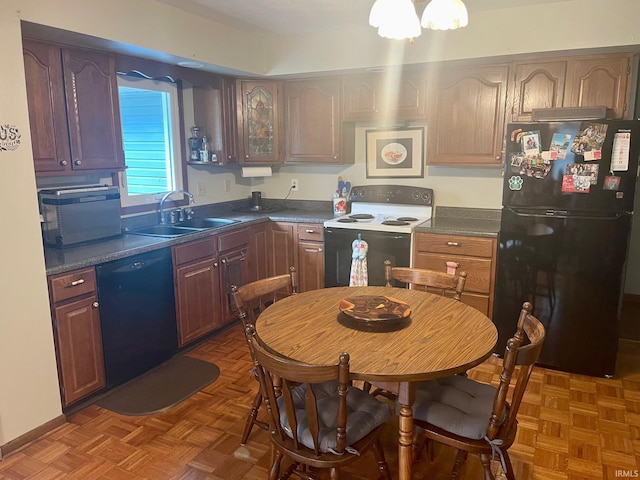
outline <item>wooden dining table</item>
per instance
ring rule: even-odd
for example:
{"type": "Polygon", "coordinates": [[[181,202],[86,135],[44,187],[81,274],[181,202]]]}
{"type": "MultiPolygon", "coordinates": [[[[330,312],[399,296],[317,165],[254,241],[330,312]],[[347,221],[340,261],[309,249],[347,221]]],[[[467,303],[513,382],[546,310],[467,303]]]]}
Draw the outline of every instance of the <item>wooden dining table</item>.
{"type": "Polygon", "coordinates": [[[311,364],[334,364],[342,351],[350,354],[350,369],[353,379],[366,381],[395,390],[398,395],[399,411],[398,428],[399,480],[410,480],[412,476],[413,406],[417,382],[461,373],[481,363],[491,355],[497,342],[497,330],[492,321],[478,310],[463,303],[439,295],[416,290],[391,287],[337,287],[310,291],[284,298],[265,309],[256,320],[256,332],[265,344],[276,352],[291,359],[311,364]],[[407,321],[395,323],[388,331],[370,331],[385,330],[382,323],[353,322],[338,310],[342,299],[372,295],[388,297],[406,303],[412,311],[407,321]]]}

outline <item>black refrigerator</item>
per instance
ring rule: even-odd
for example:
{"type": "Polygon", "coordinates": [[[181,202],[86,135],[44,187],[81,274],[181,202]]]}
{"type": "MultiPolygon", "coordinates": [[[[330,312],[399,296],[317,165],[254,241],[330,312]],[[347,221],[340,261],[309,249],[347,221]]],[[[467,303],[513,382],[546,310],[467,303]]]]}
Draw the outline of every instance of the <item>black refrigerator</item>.
{"type": "Polygon", "coordinates": [[[519,312],[524,300],[533,303],[534,313],[546,327],[546,338],[539,361],[540,365],[568,372],[603,377],[614,376],[618,338],[618,321],[621,309],[640,148],[640,121],[593,120],[583,121],[510,124],[507,129],[502,212],[498,246],[493,319],[500,335],[495,353],[503,354],[506,342],[514,333],[519,312]]]}

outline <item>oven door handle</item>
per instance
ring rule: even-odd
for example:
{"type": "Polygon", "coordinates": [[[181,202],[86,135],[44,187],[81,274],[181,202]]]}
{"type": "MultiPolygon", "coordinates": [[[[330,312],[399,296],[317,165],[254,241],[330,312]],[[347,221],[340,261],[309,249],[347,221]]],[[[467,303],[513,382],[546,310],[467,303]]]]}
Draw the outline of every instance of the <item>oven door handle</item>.
{"type": "Polygon", "coordinates": [[[380,231],[350,229],[347,229],[325,227],[324,233],[329,235],[336,234],[344,236],[353,237],[354,240],[357,239],[359,234],[363,237],[374,239],[397,240],[410,238],[411,234],[409,233],[399,233],[380,231]]]}

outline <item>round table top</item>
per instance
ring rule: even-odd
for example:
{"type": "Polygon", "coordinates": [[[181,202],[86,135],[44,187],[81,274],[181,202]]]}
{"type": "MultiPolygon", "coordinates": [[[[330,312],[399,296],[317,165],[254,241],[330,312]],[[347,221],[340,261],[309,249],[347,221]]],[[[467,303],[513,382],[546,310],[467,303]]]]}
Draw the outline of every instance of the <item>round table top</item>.
{"type": "Polygon", "coordinates": [[[337,364],[340,352],[348,352],[351,360],[350,369],[354,379],[394,382],[425,380],[463,372],[487,359],[492,353],[497,341],[497,331],[493,322],[478,310],[463,303],[439,295],[421,291],[389,287],[338,287],[310,291],[285,298],[266,308],[256,320],[256,333],[271,349],[294,360],[312,364],[337,364]],[[399,330],[382,333],[358,330],[345,326],[338,321],[340,299],[361,295],[382,295],[400,300],[410,305],[411,313],[409,325],[399,330]]]}

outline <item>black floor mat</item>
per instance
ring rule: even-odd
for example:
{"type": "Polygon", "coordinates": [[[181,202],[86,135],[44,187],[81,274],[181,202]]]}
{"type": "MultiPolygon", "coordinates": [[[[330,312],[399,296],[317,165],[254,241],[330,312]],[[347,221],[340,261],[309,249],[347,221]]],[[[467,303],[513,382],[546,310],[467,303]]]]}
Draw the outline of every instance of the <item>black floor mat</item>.
{"type": "Polygon", "coordinates": [[[163,411],[168,409],[184,400],[217,379],[220,372],[216,365],[202,360],[187,356],[182,356],[171,359],[153,370],[113,390],[94,403],[99,406],[120,414],[131,416],[146,415],[163,411]]]}

